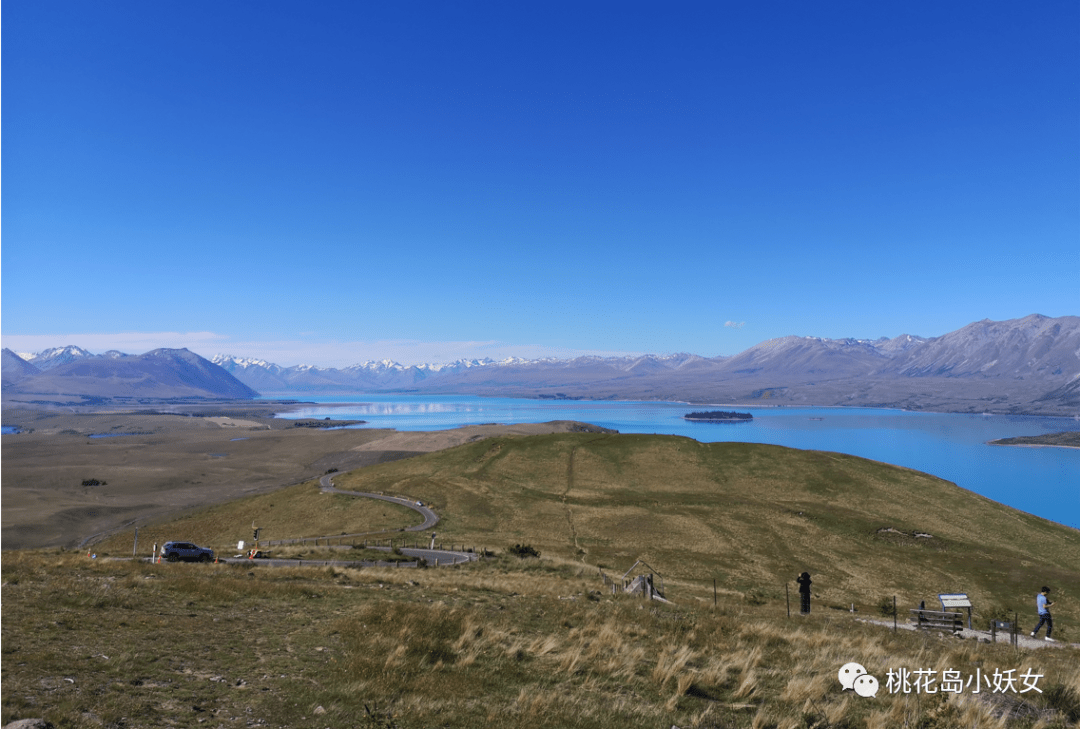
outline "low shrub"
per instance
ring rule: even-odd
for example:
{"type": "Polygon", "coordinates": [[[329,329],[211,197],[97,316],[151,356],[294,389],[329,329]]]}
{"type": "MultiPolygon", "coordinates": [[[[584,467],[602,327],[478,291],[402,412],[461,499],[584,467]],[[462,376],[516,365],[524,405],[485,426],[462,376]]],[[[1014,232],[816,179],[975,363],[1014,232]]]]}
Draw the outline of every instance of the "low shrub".
{"type": "Polygon", "coordinates": [[[516,544],[508,549],[508,553],[523,559],[529,557],[539,558],[540,554],[536,549],[529,545],[516,544]]]}

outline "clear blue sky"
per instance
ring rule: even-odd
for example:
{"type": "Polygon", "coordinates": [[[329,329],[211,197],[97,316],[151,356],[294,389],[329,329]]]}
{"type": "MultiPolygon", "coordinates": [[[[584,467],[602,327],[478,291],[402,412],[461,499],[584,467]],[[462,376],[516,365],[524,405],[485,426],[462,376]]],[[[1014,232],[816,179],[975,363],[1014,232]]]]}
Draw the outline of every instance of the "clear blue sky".
{"type": "Polygon", "coordinates": [[[1080,314],[1080,7],[1074,0],[1037,2],[484,2],[64,1],[3,3],[3,168],[2,327],[4,346],[27,352],[64,344],[138,352],[157,346],[187,346],[206,357],[223,351],[290,364],[342,365],[386,357],[409,363],[473,356],[570,356],[582,352],[734,354],[765,339],[792,334],[829,337],[938,336],[976,320],[1080,314]]]}

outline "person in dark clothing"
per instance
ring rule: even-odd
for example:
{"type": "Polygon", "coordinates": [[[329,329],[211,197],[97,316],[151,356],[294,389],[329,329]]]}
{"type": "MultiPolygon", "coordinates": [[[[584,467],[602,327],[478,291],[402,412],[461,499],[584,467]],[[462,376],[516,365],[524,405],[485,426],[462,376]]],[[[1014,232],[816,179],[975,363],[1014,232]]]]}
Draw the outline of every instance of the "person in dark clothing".
{"type": "Polygon", "coordinates": [[[799,585],[799,589],[801,601],[801,613],[805,615],[810,613],[810,607],[811,587],[812,581],[808,572],[803,572],[796,580],[799,585]]]}

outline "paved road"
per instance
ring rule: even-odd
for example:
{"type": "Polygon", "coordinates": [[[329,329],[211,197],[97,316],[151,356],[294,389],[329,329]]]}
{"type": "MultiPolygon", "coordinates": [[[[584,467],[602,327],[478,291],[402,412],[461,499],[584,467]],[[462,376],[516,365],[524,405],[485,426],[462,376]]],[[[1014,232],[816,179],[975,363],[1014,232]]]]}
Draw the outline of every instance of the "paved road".
{"type": "MultiPolygon", "coordinates": [[[[269,541],[267,546],[302,543],[313,541],[326,540],[329,547],[332,540],[351,539],[401,532],[422,532],[430,529],[438,523],[439,517],[433,510],[413,499],[374,493],[340,490],[333,486],[331,474],[320,477],[320,486],[324,492],[381,500],[407,507],[419,513],[425,519],[421,524],[401,529],[373,532],[269,541]]],[[[300,565],[323,566],[372,566],[393,567],[397,566],[416,567],[415,563],[405,563],[339,560],[311,560],[267,559],[250,560],[243,558],[227,558],[219,560],[228,563],[244,563],[274,566],[295,566],[300,565]]],[[[399,550],[407,556],[426,560],[429,566],[447,566],[475,561],[479,556],[474,552],[403,547],[399,550]]],[[[389,551],[391,547],[369,547],[389,551]]]]}
{"type": "MultiPolygon", "coordinates": [[[[230,564],[247,564],[253,566],[319,566],[364,567],[414,568],[418,565],[414,562],[396,562],[357,560],[325,560],[270,558],[250,559],[243,557],[230,557],[228,558],[219,558],[219,562],[230,564]]],[[[401,548],[400,551],[407,556],[426,560],[429,567],[441,566],[449,566],[466,563],[478,560],[479,555],[475,553],[439,549],[401,548]]],[[[370,548],[390,552],[390,547],[368,547],[370,548]]]]}
{"type": "Polygon", "coordinates": [[[403,530],[412,532],[428,530],[437,524],[439,519],[436,513],[429,508],[422,505],[417,501],[404,498],[366,492],[345,491],[335,488],[332,483],[332,476],[328,474],[320,477],[320,485],[323,491],[359,497],[371,498],[386,501],[407,507],[421,514],[425,519],[423,523],[417,526],[407,527],[403,530]]]}

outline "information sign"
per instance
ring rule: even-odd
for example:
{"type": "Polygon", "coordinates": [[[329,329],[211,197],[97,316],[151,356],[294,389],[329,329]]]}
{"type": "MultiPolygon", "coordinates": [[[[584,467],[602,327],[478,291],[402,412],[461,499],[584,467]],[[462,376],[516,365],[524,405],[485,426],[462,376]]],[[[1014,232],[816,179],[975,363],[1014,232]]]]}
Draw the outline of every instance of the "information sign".
{"type": "Polygon", "coordinates": [[[966,608],[968,612],[968,628],[971,629],[971,608],[973,607],[966,593],[952,593],[950,594],[939,594],[938,596],[942,605],[943,611],[956,608],[966,608]]]}
{"type": "Polygon", "coordinates": [[[966,593],[956,593],[952,594],[940,594],[938,596],[944,610],[952,608],[971,608],[972,605],[966,593]]]}

